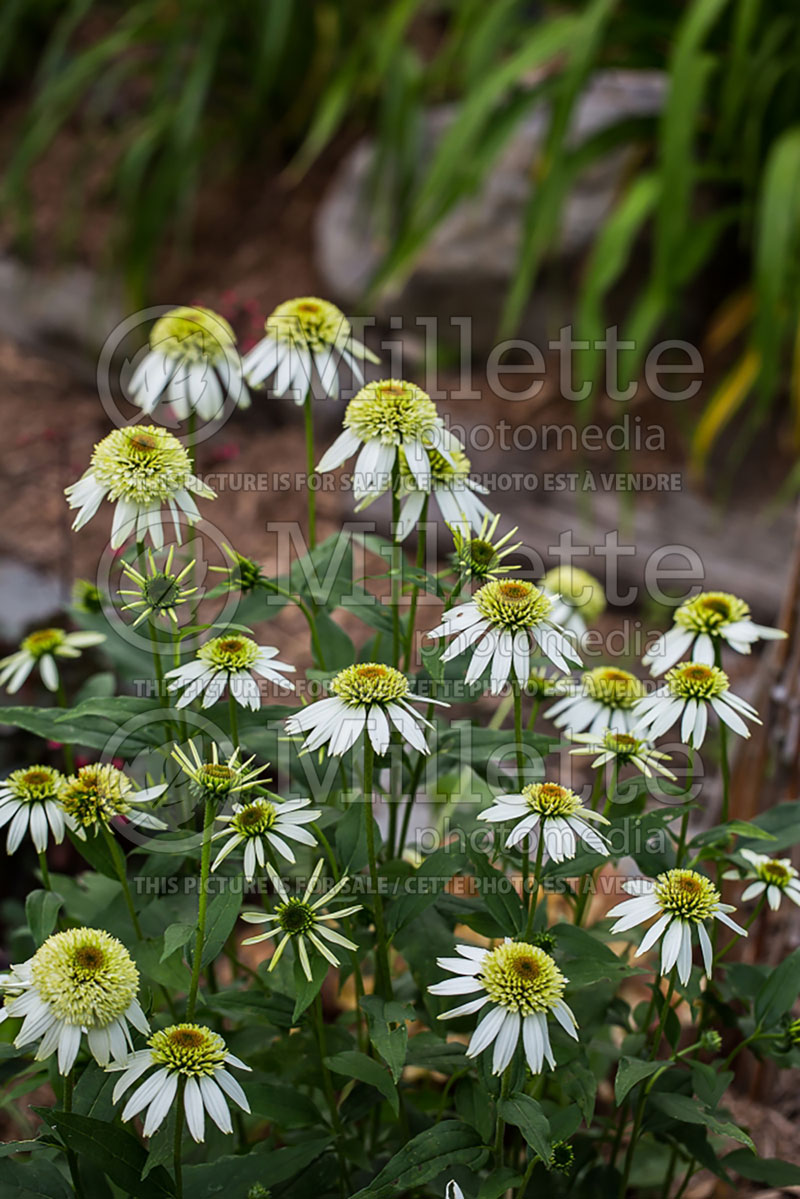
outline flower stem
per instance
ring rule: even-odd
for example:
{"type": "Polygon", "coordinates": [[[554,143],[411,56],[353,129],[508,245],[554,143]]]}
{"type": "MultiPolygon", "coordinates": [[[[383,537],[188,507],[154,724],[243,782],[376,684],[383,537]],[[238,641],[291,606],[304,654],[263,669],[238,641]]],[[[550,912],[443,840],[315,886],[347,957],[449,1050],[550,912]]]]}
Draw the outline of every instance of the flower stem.
{"type": "Polygon", "coordinates": [[[46,853],[43,851],[38,851],[38,857],[43,886],[47,890],[52,890],[51,883],[46,857],[46,853]]]}
{"type": "Polygon", "coordinates": [[[102,832],[121,885],[135,934],[138,940],[143,940],[143,934],[135,908],[127,877],[125,859],[111,831],[106,825],[102,825],[102,832]]]}
{"type": "MultiPolygon", "coordinates": [[[[68,1166],[76,1199],[83,1199],[83,1191],[80,1176],[78,1159],[73,1149],[66,1147],[66,1154],[68,1166]]],[[[64,1077],[63,1098],[63,1109],[66,1114],[72,1112],[72,1103],[74,1084],[74,1068],[64,1077]]]]}
{"type": "MultiPolygon", "coordinates": [[[[522,713],[522,695],[520,682],[516,678],[512,681],[515,740],[515,751],[517,771],[517,789],[521,794],[524,784],[524,768],[525,764],[524,755],[522,713]]],[[[522,872],[521,881],[523,902],[527,901],[529,905],[529,922],[530,918],[530,907],[529,876],[530,864],[528,850],[522,845],[522,872]]]]}
{"type": "Polygon", "coordinates": [[[313,611],[300,597],[295,595],[272,580],[262,579],[260,584],[267,589],[286,598],[297,606],[302,613],[308,625],[316,663],[321,669],[326,669],[325,658],[319,638],[317,628],[315,615],[313,611]]]}
{"type": "Polygon", "coordinates": [[[303,403],[306,452],[306,465],[307,469],[306,488],[307,496],[308,544],[309,550],[314,550],[316,546],[316,493],[311,483],[315,468],[314,436],[313,419],[313,398],[310,387],[303,403]]]}
{"type": "Polygon", "coordinates": [[[323,1087],[330,1114],[332,1126],[337,1135],[336,1153],[339,1160],[340,1177],[339,1177],[341,1193],[344,1199],[350,1188],[349,1172],[342,1148],[343,1130],[337,1104],[330,1070],[326,1061],[327,1056],[325,1026],[321,995],[319,992],[313,1002],[314,1023],[320,1059],[323,1087]]]}
{"type": "Polygon", "coordinates": [[[691,790],[693,781],[694,757],[694,750],[691,746],[688,751],[687,772],[687,784],[685,790],[687,797],[687,807],[682,816],[678,840],[676,848],[676,867],[680,867],[685,856],[689,814],[688,804],[689,802],[688,795],[691,790]]]}
{"type": "MultiPolygon", "coordinates": [[[[540,886],[544,846],[544,838],[543,831],[540,827],[533,877],[529,881],[530,892],[528,902],[528,914],[525,932],[525,941],[529,940],[532,933],[537,906],[538,892],[540,886]]],[[[527,852],[525,858],[526,862],[528,858],[527,852]]]]}
{"type": "Polygon", "coordinates": [[[400,665],[401,632],[400,627],[400,606],[402,590],[402,550],[398,537],[398,529],[400,518],[399,475],[399,466],[396,458],[392,471],[392,543],[391,568],[392,645],[392,663],[398,669],[400,665]]]}
{"type": "MultiPolygon", "coordinates": [[[[420,588],[415,578],[412,589],[405,655],[405,668],[406,674],[411,670],[417,607],[420,588]]],[[[427,534],[427,519],[429,500],[430,496],[426,495],[417,528],[418,532],[416,567],[418,572],[422,572],[425,566],[426,558],[427,534]]]]}
{"type": "MultiPolygon", "coordinates": [[[[498,1111],[496,1123],[495,1142],[494,1151],[496,1168],[502,1169],[503,1165],[503,1147],[505,1128],[505,1121],[498,1111]]],[[[500,1101],[506,1098],[510,1092],[511,1080],[511,1074],[510,1067],[507,1067],[503,1074],[501,1089],[500,1101]]]]}
{"type": "MultiPolygon", "coordinates": [[[[619,1191],[619,1199],[624,1199],[627,1191],[634,1157],[647,1099],[651,1087],[655,1080],[655,1076],[643,1087],[638,1103],[624,1163],[622,1178],[619,1191]]],[[[658,1025],[650,1053],[649,1060],[654,1061],[657,1056],[666,1025],[666,1021],[671,1010],[671,1002],[675,987],[675,975],[674,970],[671,975],[668,990],[663,1002],[658,1025]]]]}
{"type": "MultiPolygon", "coordinates": [[[[73,746],[62,742],[62,750],[64,758],[66,775],[72,775],[75,771],[75,764],[73,746]]],[[[57,696],[60,707],[67,710],[69,703],[64,686],[59,675],[57,692],[57,696]]]]}
{"type": "Polygon", "coordinates": [[[237,709],[236,701],[231,688],[229,680],[228,693],[229,717],[231,738],[234,751],[238,749],[240,745],[238,730],[237,709]]]}
{"type": "Polygon", "coordinates": [[[173,1163],[176,1199],[183,1199],[182,1168],[182,1138],[184,1118],[184,1094],[186,1082],[186,1076],[182,1075],[179,1078],[175,1104],[175,1128],[173,1148],[173,1163]]]}
{"type": "Polygon", "coordinates": [[[387,998],[391,998],[392,992],[382,900],[379,889],[374,832],[374,823],[372,807],[374,762],[374,751],[366,731],[364,737],[364,808],[365,830],[376,933],[376,975],[377,989],[387,998]]]}
{"type": "Polygon", "coordinates": [[[191,1021],[195,1011],[197,1000],[203,948],[205,939],[208,898],[208,882],[210,871],[211,841],[214,813],[214,803],[212,797],[207,797],[205,805],[202,848],[201,857],[200,891],[198,901],[198,921],[189,994],[187,1001],[186,1018],[191,1021]]]}

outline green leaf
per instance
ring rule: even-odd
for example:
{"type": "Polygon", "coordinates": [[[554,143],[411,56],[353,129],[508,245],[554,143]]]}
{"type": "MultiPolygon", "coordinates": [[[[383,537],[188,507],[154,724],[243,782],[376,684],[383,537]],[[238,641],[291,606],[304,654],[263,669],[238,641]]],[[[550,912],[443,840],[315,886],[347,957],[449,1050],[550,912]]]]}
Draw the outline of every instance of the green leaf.
{"type": "Polygon", "coordinates": [[[178,951],[183,949],[190,939],[196,932],[196,927],[185,923],[177,923],[168,925],[163,935],[163,950],[159,961],[163,962],[178,951]]]}
{"type": "Polygon", "coordinates": [[[746,1148],[732,1151],[721,1160],[725,1169],[737,1174],[744,1178],[773,1187],[784,1188],[800,1186],[800,1166],[775,1158],[761,1158],[746,1148]]]}
{"type": "Polygon", "coordinates": [[[240,1156],[228,1155],[207,1163],[183,1167],[184,1194],[192,1199],[218,1199],[222,1196],[246,1196],[248,1188],[259,1182],[267,1188],[291,1179],[322,1154],[330,1142],[330,1137],[317,1137],[271,1152],[264,1153],[257,1151],[240,1156]]]}
{"type": "Polygon", "coordinates": [[[226,887],[210,900],[207,910],[206,931],[201,958],[201,967],[205,967],[218,956],[234,927],[241,907],[242,895],[235,887],[226,887]]]}
{"type": "Polygon", "coordinates": [[[405,1192],[429,1182],[446,1169],[462,1164],[476,1170],[486,1157],[479,1134],[461,1121],[445,1120],[425,1130],[410,1140],[392,1158],[371,1183],[357,1192],[351,1199],[396,1199],[405,1192]]]}
{"type": "Polygon", "coordinates": [[[757,1024],[769,1028],[791,1009],[800,991],[800,948],[798,948],[771,971],[755,999],[754,1012],[757,1024]]]}
{"type": "Polygon", "coordinates": [[[247,1083],[247,1095],[252,1113],[267,1119],[281,1128],[310,1127],[319,1128],[323,1122],[321,1114],[315,1103],[295,1087],[287,1086],[271,1080],[267,1083],[247,1083]]]}
{"type": "Polygon", "coordinates": [[[400,1080],[405,1062],[408,1040],[407,1021],[415,1018],[413,1008],[394,1001],[387,1002],[374,994],[361,997],[360,1006],[367,1016],[369,1028],[370,1041],[389,1067],[395,1084],[400,1080]]]}
{"type": "Polygon", "coordinates": [[[672,1064],[658,1061],[644,1061],[640,1059],[628,1057],[622,1057],[619,1062],[615,1079],[615,1099],[617,1106],[621,1105],[632,1088],[644,1079],[649,1078],[658,1071],[672,1064]]]}
{"type": "Polygon", "coordinates": [[[316,613],[316,624],[324,658],[325,669],[329,671],[338,671],[353,663],[357,655],[352,641],[348,634],[339,626],[323,608],[316,613]]]}
{"type": "Polygon", "coordinates": [[[355,1050],[351,1050],[336,1054],[325,1059],[327,1065],[334,1072],[370,1085],[380,1092],[387,1099],[396,1117],[399,1112],[399,1097],[396,1085],[390,1073],[376,1061],[365,1054],[355,1050]]]}
{"type": "Polygon", "coordinates": [[[466,1057],[465,1046],[457,1042],[449,1042],[431,1032],[422,1032],[412,1036],[409,1040],[405,1064],[444,1073],[451,1073],[463,1069],[468,1063],[466,1057]]]}
{"type": "Polygon", "coordinates": [[[44,890],[34,890],[27,895],[25,906],[26,918],[36,946],[40,946],[55,929],[59,912],[63,904],[63,900],[61,896],[52,891],[44,890]]]}
{"type": "Polygon", "coordinates": [[[528,1144],[545,1164],[549,1163],[552,1147],[549,1123],[541,1106],[537,1101],[521,1092],[500,1101],[498,1105],[499,1114],[505,1121],[519,1128],[528,1144]]]}
{"type": "Polygon", "coordinates": [[[482,854],[475,853],[471,858],[480,887],[480,891],[490,913],[497,921],[505,936],[515,937],[524,925],[526,911],[522,901],[515,888],[504,872],[493,868],[482,854]]]}
{"type": "Polygon", "coordinates": [[[204,1008],[236,1021],[252,1024],[254,1019],[264,1022],[276,1028],[287,1029],[291,1028],[295,1022],[293,1018],[294,1000],[277,992],[266,993],[259,990],[243,990],[227,989],[206,996],[204,1008]]]}
{"type": "Polygon", "coordinates": [[[138,1139],[130,1132],[107,1122],[74,1113],[39,1108],[35,1109],[49,1125],[57,1131],[67,1146],[80,1156],[84,1156],[101,1168],[114,1183],[136,1199],[166,1199],[175,1194],[172,1179],[163,1167],[152,1171],[145,1182],[141,1177],[148,1154],[138,1139]]]}
{"type": "Polygon", "coordinates": [[[386,913],[386,924],[390,933],[396,932],[411,921],[418,918],[445,890],[453,875],[464,869],[468,861],[464,854],[452,852],[448,847],[434,853],[427,857],[408,879],[408,891],[390,904],[386,913]]]}
{"type": "Polygon", "coordinates": [[[4,1199],[72,1199],[73,1191],[67,1180],[52,1161],[39,1159],[23,1164],[3,1157],[0,1161],[0,1191],[4,1199]]]}
{"type": "Polygon", "coordinates": [[[502,1199],[510,1189],[516,1189],[522,1182],[522,1176],[507,1166],[492,1172],[491,1176],[482,1182],[478,1194],[478,1199],[502,1199]]]}
{"type": "Polygon", "coordinates": [[[665,1092],[652,1092],[649,1097],[649,1103],[672,1119],[685,1123],[704,1126],[710,1133],[722,1136],[726,1136],[738,1141],[755,1151],[755,1148],[749,1136],[741,1129],[733,1123],[718,1120],[706,1107],[697,1100],[687,1095],[665,1092]]]}

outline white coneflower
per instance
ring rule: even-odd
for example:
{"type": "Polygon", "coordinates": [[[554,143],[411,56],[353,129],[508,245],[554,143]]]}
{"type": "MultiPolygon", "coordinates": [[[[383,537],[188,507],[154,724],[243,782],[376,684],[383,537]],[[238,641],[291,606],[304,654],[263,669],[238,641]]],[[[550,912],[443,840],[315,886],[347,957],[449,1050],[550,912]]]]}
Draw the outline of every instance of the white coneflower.
{"type": "Polygon", "coordinates": [[[216,498],[215,492],[193,473],[188,451],[172,434],[158,426],[133,426],[114,430],[95,446],[89,468],[79,480],[65,489],[70,507],[79,509],[72,527],[76,530],[84,526],[96,513],[105,497],[116,504],[110,542],[112,548],[119,548],[129,537],[144,540],[148,535],[156,548],[162,548],[164,543],[165,506],[174,525],[176,540],[181,541],[180,516],[184,516],[190,525],[201,518],[191,493],[210,499],[216,498]]]}
{"type": "Polygon", "coordinates": [[[576,857],[578,838],[595,852],[608,856],[609,850],[606,839],[587,822],[609,823],[602,815],[584,807],[580,797],[571,790],[553,782],[544,782],[526,785],[519,794],[496,795],[493,805],[478,814],[478,819],[494,823],[516,822],[505,843],[506,848],[516,847],[529,838],[533,845],[542,837],[546,854],[551,860],[558,862],[576,857]]]}
{"type": "Polygon", "coordinates": [[[312,847],[317,844],[316,838],[302,826],[319,818],[322,810],[309,808],[310,798],[279,801],[257,796],[244,804],[234,804],[232,815],[222,815],[215,818],[226,827],[213,835],[212,840],[227,838],[211,868],[213,872],[228,855],[240,846],[244,846],[243,869],[246,881],[252,881],[258,867],[264,868],[270,846],[291,864],[295,863],[295,856],[285,838],[312,847]]]}
{"type": "Polygon", "coordinates": [[[268,970],[274,969],[288,944],[293,941],[303,972],[310,982],[312,975],[306,942],[310,943],[332,966],[339,966],[339,960],[330,948],[331,944],[355,951],[358,946],[329,925],[362,910],[361,903],[330,912],[324,910],[349,881],[346,874],[324,895],[312,902],[311,898],[323,866],[321,859],[315,868],[301,897],[289,895],[282,881],[271,866],[267,863],[267,871],[280,899],[273,913],[242,911],[242,918],[249,923],[273,925],[267,931],[243,941],[244,945],[255,944],[271,938],[280,938],[270,960],[268,970]]]}
{"type": "Polygon", "coordinates": [[[508,544],[517,531],[517,526],[495,540],[500,515],[485,516],[473,537],[469,530],[463,531],[457,527],[451,529],[454,542],[453,564],[458,574],[465,580],[485,582],[519,569],[519,564],[509,564],[503,561],[521,547],[522,542],[508,544]]]}
{"type": "Polygon", "coordinates": [[[708,665],[715,664],[717,646],[724,643],[739,653],[749,654],[754,643],[760,640],[784,639],[787,635],[784,631],[754,623],[750,618],[750,606],[737,596],[723,592],[704,592],[680,605],[675,611],[673,628],[658,638],[643,659],[643,665],[650,666],[652,675],[661,675],[682,658],[690,658],[696,662],[708,665]]]}
{"type": "Polygon", "coordinates": [[[202,797],[215,796],[220,799],[233,795],[241,795],[245,792],[264,785],[268,781],[262,777],[269,765],[251,768],[255,755],[243,761],[239,760],[241,750],[237,747],[226,762],[220,762],[217,744],[212,744],[210,762],[201,757],[193,741],[189,739],[188,746],[191,757],[180,746],[174,745],[171,755],[191,781],[192,788],[202,797]]]}
{"type": "Polygon", "coordinates": [[[37,765],[14,771],[0,783],[0,827],[9,824],[6,848],[8,855],[13,854],[21,843],[28,830],[37,852],[44,853],[47,847],[49,831],[51,831],[56,845],[63,840],[66,826],[63,813],[59,803],[59,794],[65,781],[60,772],[46,765],[37,765]]]}
{"type": "Polygon", "coordinates": [[[19,650],[0,660],[0,686],[5,686],[10,695],[17,692],[37,665],[42,681],[47,689],[53,692],[58,691],[59,683],[57,660],[79,658],[82,650],[103,643],[106,639],[105,634],[89,632],[70,632],[57,628],[46,628],[32,632],[21,641],[19,650]]]}
{"type": "Polygon", "coordinates": [[[183,692],[175,707],[182,708],[202,696],[202,707],[207,708],[223,697],[228,687],[238,705],[255,711],[261,707],[261,688],[254,675],[291,690],[293,686],[283,675],[295,672],[295,667],[277,659],[278,650],[274,647],[258,645],[252,638],[235,630],[231,630],[206,642],[198,651],[194,660],[185,665],[166,672],[169,692],[183,692]]]}
{"type": "Polygon", "coordinates": [[[600,582],[582,568],[566,565],[562,565],[549,570],[542,579],[541,586],[547,593],[559,596],[554,611],[554,619],[566,629],[581,639],[586,634],[588,626],[594,623],[606,608],[605,593],[600,582]]]}
{"type": "Polygon", "coordinates": [[[138,614],[130,627],[134,628],[147,619],[167,618],[177,628],[179,622],[176,609],[198,591],[197,587],[187,586],[183,583],[190,574],[194,565],[194,559],[176,573],[171,573],[175,547],[171,545],[163,568],[159,569],[152,551],[148,548],[146,566],[144,574],[131,564],[123,561],[122,570],[128,580],[134,584],[134,588],[118,588],[119,594],[128,600],[121,608],[121,612],[132,611],[138,614]]]}
{"type": "Polygon", "coordinates": [[[652,777],[653,772],[674,781],[675,775],[661,764],[670,760],[670,756],[653,748],[648,741],[628,733],[621,733],[607,730],[603,733],[567,733],[567,738],[578,744],[578,748],[570,750],[570,755],[597,755],[591,763],[592,769],[597,769],[614,760],[619,766],[633,765],[646,777],[652,777]]]}
{"type": "Polygon", "coordinates": [[[429,987],[431,994],[448,996],[479,994],[477,998],[441,1014],[439,1020],[472,1014],[491,1004],[490,1009],[473,1033],[467,1051],[467,1057],[474,1057],[493,1044],[493,1074],[501,1074],[512,1060],[521,1032],[526,1059],[532,1073],[541,1073],[545,1059],[553,1069],[555,1061],[550,1042],[547,1016],[552,1015],[568,1035],[578,1040],[577,1023],[563,996],[567,980],[549,954],[534,945],[507,939],[492,950],[461,944],[454,946],[460,957],[436,959],[440,967],[453,973],[455,977],[429,987]]]}
{"type": "Polygon", "coordinates": [[[142,810],[167,791],[166,783],[138,790],[130,778],[113,765],[96,763],[84,766],[66,780],[59,795],[59,801],[69,826],[79,838],[86,839],[87,830],[95,833],[102,827],[111,828],[114,819],[121,817],[133,824],[150,829],[163,829],[167,825],[150,811],[142,810]]]}
{"type": "Polygon", "coordinates": [[[581,661],[565,632],[552,618],[553,600],[532,583],[519,580],[493,580],[481,587],[467,603],[454,607],[443,614],[442,624],[429,632],[428,637],[447,636],[454,637],[441,659],[446,663],[477,642],[465,679],[467,683],[476,682],[491,661],[490,690],[495,694],[500,692],[512,673],[523,687],[529,680],[531,654],[537,647],[557,667],[566,673],[570,670],[567,659],[581,666],[581,661]]]}
{"type": "Polygon", "coordinates": [[[632,897],[615,906],[607,915],[619,917],[611,928],[611,933],[623,933],[658,916],[642,940],[634,956],[641,956],[662,939],[660,974],[666,975],[677,965],[678,976],[684,987],[689,982],[692,962],[692,930],[697,931],[706,974],[710,977],[713,963],[713,947],[704,922],[715,918],[740,935],[746,936],[747,932],[727,916],[736,908],[721,902],[720,894],[710,879],[691,869],[674,868],[660,875],[655,880],[642,878],[623,883],[623,889],[632,897]]]}
{"type": "Polygon", "coordinates": [[[323,395],[337,397],[339,390],[338,366],[341,360],[345,361],[358,382],[363,383],[362,362],[366,360],[376,363],[380,360],[365,346],[353,336],[350,324],[344,315],[334,304],[316,297],[300,297],[280,304],[267,319],[265,324],[266,336],[247,353],[244,359],[245,376],[250,384],[257,386],[273,374],[272,390],[276,396],[290,395],[300,405],[312,389],[314,369],[318,375],[323,395]]]}
{"type": "Polygon", "coordinates": [[[460,448],[452,447],[449,453],[449,460],[436,450],[428,449],[430,472],[425,486],[421,486],[418,478],[410,470],[402,450],[399,456],[400,472],[400,495],[404,497],[397,533],[398,539],[404,540],[419,521],[426,499],[430,494],[435,500],[443,519],[453,531],[458,530],[463,537],[468,537],[471,530],[478,532],[486,520],[494,516],[480,499],[477,493],[487,494],[487,489],[470,478],[471,462],[460,448]]]}
{"type": "Polygon", "coordinates": [[[688,662],[673,668],[666,674],[665,685],[636,704],[633,732],[643,727],[653,742],[681,719],[681,741],[698,749],[702,744],[706,733],[709,707],[734,732],[748,739],[750,735],[743,718],[761,723],[756,711],[751,705],[730,691],[728,675],[720,668],[700,663],[688,662]]]}
{"type": "Polygon", "coordinates": [[[49,937],[29,961],[13,967],[1,984],[11,995],[0,1012],[0,1021],[10,1017],[24,1020],[14,1040],[15,1047],[22,1048],[39,1040],[35,1060],[43,1060],[57,1051],[59,1072],[66,1075],[71,1070],[80,1049],[81,1037],[85,1035],[90,1053],[102,1067],[112,1060],[125,1062],[131,1047],[129,1024],[144,1034],[150,1030],[137,998],[140,973],[123,944],[103,930],[81,927],[56,933],[49,937]]]}
{"type": "MultiPolygon", "coordinates": [[[[773,911],[777,911],[784,895],[800,907],[800,877],[789,859],[774,859],[745,848],[739,852],[750,868],[744,879],[753,879],[741,894],[741,902],[746,902],[766,894],[767,902],[773,911]]],[[[741,876],[737,871],[728,871],[722,876],[726,879],[739,880],[741,876]]]]}
{"type": "Polygon", "coordinates": [[[464,1199],[463,1193],[461,1189],[455,1181],[451,1180],[446,1185],[444,1199],[464,1199]]]}
{"type": "Polygon", "coordinates": [[[323,472],[337,468],[358,451],[353,477],[354,494],[357,500],[380,494],[390,486],[393,469],[401,451],[409,471],[424,491],[431,474],[431,453],[435,451],[452,463],[451,449],[459,449],[457,441],[447,430],[428,395],[414,384],[399,380],[389,379],[367,384],[349,403],[344,418],[344,430],[320,460],[316,470],[323,472]]]}
{"type": "Polygon", "coordinates": [[[578,682],[574,693],[558,700],[546,713],[557,728],[566,728],[574,732],[588,731],[593,734],[607,728],[617,732],[629,732],[637,722],[634,713],[635,705],[645,694],[644,684],[631,673],[616,667],[597,667],[584,673],[578,682]]]}
{"type": "Polygon", "coordinates": [[[134,372],[127,387],[128,396],[147,416],[152,415],[160,401],[170,404],[177,419],[184,420],[194,411],[203,421],[212,421],[223,413],[228,398],[233,406],[248,408],[251,401],[242,377],[242,366],[232,328],[223,317],[204,307],[178,307],[157,320],[150,333],[149,350],[134,372]]]}
{"type": "Polygon", "coordinates": [[[313,750],[327,744],[330,755],[341,756],[356,743],[365,730],[376,753],[382,755],[388,750],[392,725],[413,748],[424,754],[430,753],[421,726],[431,727],[428,721],[411,707],[409,701],[434,703],[447,707],[442,701],[427,700],[410,692],[407,677],[394,668],[380,663],[358,663],[339,672],[329,684],[330,696],[309,705],[288,719],[286,723],[287,733],[305,735],[303,750],[313,750]]]}
{"type": "Polygon", "coordinates": [[[123,1072],[113,1091],[112,1102],[118,1102],[123,1093],[155,1066],[155,1071],[130,1096],[120,1117],[126,1122],[144,1110],[143,1136],[151,1137],[165,1120],[178,1094],[179,1079],[184,1078],[183,1111],[190,1134],[196,1143],[204,1141],[206,1112],[222,1133],[231,1133],[233,1129],[226,1099],[231,1100],[249,1114],[250,1107],[243,1089],[226,1067],[230,1066],[247,1071],[251,1068],[229,1051],[223,1038],[205,1026],[184,1022],[158,1031],[148,1040],[148,1048],[133,1054],[123,1066],[123,1072]]]}

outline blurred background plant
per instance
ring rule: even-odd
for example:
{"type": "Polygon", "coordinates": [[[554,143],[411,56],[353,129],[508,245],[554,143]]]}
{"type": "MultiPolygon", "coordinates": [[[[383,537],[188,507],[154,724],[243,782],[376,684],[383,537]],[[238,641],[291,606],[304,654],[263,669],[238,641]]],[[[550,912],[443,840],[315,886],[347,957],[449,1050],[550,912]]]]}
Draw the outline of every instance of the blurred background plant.
{"type": "MultiPolygon", "coordinates": [[[[371,201],[385,250],[367,296],[403,278],[444,217],[486,179],[519,122],[540,100],[548,101],[549,127],[543,151],[532,164],[516,271],[497,324],[506,337],[517,328],[548,248],[556,238],[570,186],[595,158],[622,144],[637,150],[614,205],[587,253],[575,313],[576,336],[594,341],[604,334],[609,293],[635,259],[637,282],[620,334],[646,348],[660,329],[681,329],[681,315],[704,273],[724,261],[724,295],[707,325],[706,344],[726,368],[692,429],[693,462],[698,470],[735,413],[740,417],[731,455],[740,456],[778,398],[790,404],[794,445],[800,446],[800,293],[797,286],[800,219],[800,29],[794,0],[692,0],[653,6],[637,0],[594,0],[551,5],[523,0],[321,0],[137,1],[124,6],[98,0],[8,0],[0,17],[0,68],[7,91],[26,94],[1,194],[21,251],[33,241],[29,177],[67,123],[79,127],[85,167],[65,190],[64,227],[79,229],[87,188],[100,186],[113,201],[116,225],[108,256],[123,267],[132,299],[145,300],[155,258],[165,246],[189,248],[198,190],[209,178],[234,173],[255,156],[269,157],[292,183],[333,146],[368,130],[377,142],[371,173],[371,201]],[[576,144],[569,137],[573,109],[589,77],[600,68],[666,69],[669,82],[661,114],[622,121],[576,144]],[[444,101],[456,103],[455,113],[427,160],[420,153],[425,112],[444,101]]],[[[583,378],[597,379],[602,361],[599,351],[584,351],[583,378]]],[[[640,369],[640,351],[633,350],[623,368],[628,379],[640,369]]]]}

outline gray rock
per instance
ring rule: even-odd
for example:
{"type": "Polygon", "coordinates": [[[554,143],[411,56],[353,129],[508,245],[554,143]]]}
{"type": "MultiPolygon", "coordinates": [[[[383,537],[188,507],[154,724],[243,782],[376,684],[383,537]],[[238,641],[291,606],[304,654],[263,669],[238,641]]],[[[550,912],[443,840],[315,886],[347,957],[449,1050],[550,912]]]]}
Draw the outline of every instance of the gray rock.
{"type": "MultiPolygon", "coordinates": [[[[452,314],[473,316],[473,344],[479,349],[493,344],[500,307],[516,268],[524,210],[529,197],[531,171],[543,149],[548,125],[548,108],[541,102],[520,122],[477,194],[459,203],[438,226],[399,293],[388,289],[379,299],[379,316],[402,315],[406,326],[421,315],[439,316],[443,334],[452,314]]],[[[358,302],[381,259],[383,247],[365,201],[373,153],[372,142],[361,142],[344,161],[318,211],[316,226],[316,263],[330,291],[344,303],[358,302]]],[[[553,333],[563,321],[554,317],[573,291],[572,273],[615,204],[631,161],[631,148],[623,146],[597,159],[577,180],[564,211],[559,240],[548,256],[544,277],[524,321],[525,332],[537,341],[553,333]]],[[[596,73],[575,106],[569,140],[573,146],[622,120],[657,115],[663,106],[667,83],[666,76],[656,71],[612,71],[596,73]]],[[[425,124],[423,159],[427,159],[457,110],[450,106],[431,111],[425,124]]]]}

